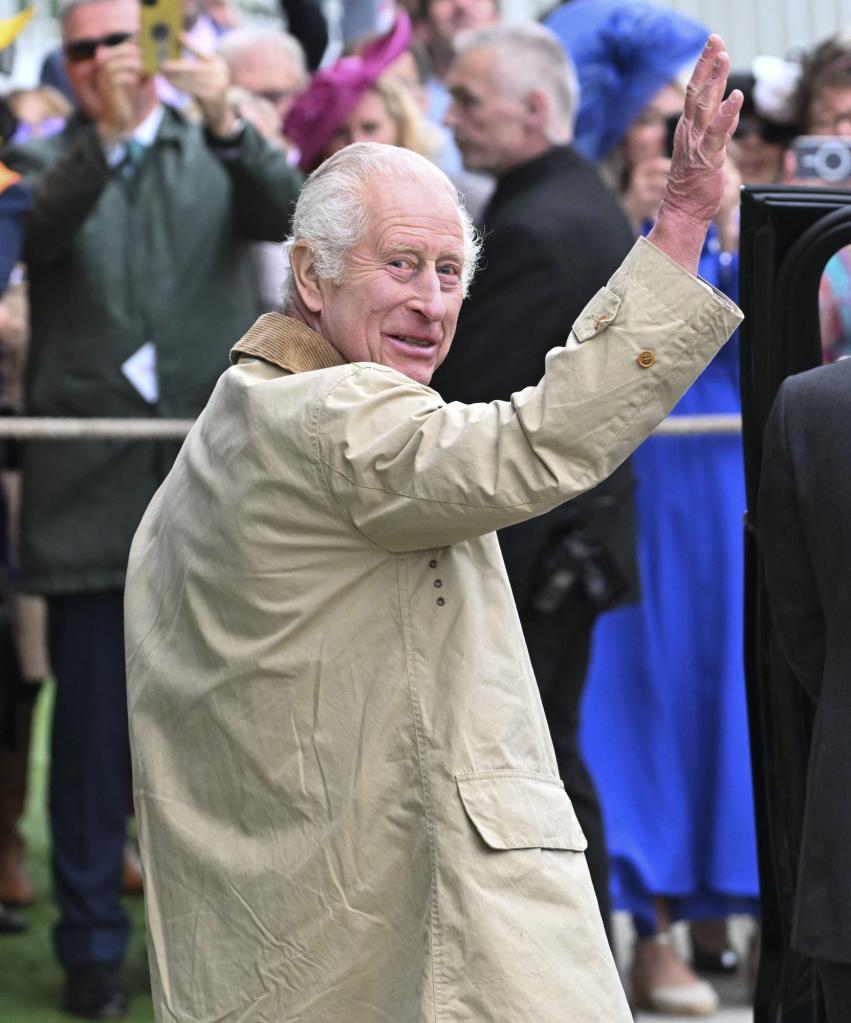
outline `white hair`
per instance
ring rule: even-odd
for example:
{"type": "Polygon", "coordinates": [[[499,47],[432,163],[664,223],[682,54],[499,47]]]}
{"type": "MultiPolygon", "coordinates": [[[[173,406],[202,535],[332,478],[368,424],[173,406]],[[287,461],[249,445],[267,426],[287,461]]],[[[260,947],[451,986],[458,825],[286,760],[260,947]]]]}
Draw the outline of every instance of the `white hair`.
{"type": "MultiPolygon", "coordinates": [[[[292,232],[283,245],[288,268],[292,248],[297,240],[309,243],[317,276],[339,283],[343,282],[346,253],[363,239],[367,227],[369,210],[366,194],[369,185],[391,177],[431,177],[436,187],[450,192],[456,205],[463,237],[464,261],[461,279],[462,291],[466,295],[475,270],[480,248],[480,241],[469,215],[455,188],[443,172],[423,157],[412,151],[384,144],[365,142],[347,146],[328,159],[307,178],[296,205],[292,223],[292,232]]],[[[288,270],[282,289],[283,309],[292,308],[296,295],[296,287],[292,271],[288,270]]]]}
{"type": "Polygon", "coordinates": [[[484,49],[494,51],[498,65],[494,70],[494,80],[499,82],[502,89],[519,99],[536,89],[542,90],[550,100],[551,111],[549,121],[545,128],[548,139],[555,144],[569,141],[572,137],[573,128],[579,103],[579,85],[574,65],[556,35],[548,29],[538,24],[495,24],[463,33],[456,38],[453,48],[457,56],[470,51],[484,49]]]}
{"type": "Polygon", "coordinates": [[[301,78],[306,78],[307,72],[304,50],[298,40],[283,30],[247,26],[231,30],[222,37],[218,47],[218,52],[224,59],[232,70],[243,61],[251,59],[259,49],[270,51],[279,59],[294,64],[301,78]]]}
{"type": "Polygon", "coordinates": [[[103,2],[103,0],[65,0],[60,5],[58,11],[58,16],[60,27],[64,30],[68,18],[73,11],[79,8],[98,2],[103,2]]]}

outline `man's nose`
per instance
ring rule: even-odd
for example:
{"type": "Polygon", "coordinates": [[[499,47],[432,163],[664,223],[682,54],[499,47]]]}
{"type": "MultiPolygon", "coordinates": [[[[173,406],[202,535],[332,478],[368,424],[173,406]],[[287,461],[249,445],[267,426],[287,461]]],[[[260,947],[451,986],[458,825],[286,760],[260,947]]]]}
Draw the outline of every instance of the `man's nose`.
{"type": "Polygon", "coordinates": [[[435,267],[434,269],[423,269],[414,277],[415,293],[410,303],[410,307],[421,313],[430,322],[437,322],[443,319],[446,312],[446,305],[439,275],[435,267]]]}
{"type": "Polygon", "coordinates": [[[101,40],[96,42],[93,57],[94,60],[97,65],[101,65],[108,59],[111,49],[104,41],[101,40]]]}

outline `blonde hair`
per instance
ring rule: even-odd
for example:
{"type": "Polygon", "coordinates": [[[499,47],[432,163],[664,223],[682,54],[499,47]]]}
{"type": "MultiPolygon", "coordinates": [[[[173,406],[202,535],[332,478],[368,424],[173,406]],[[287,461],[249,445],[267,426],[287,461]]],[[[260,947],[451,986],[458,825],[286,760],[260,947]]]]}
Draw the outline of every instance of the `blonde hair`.
{"type": "Polygon", "coordinates": [[[427,123],[419,107],[404,82],[393,74],[384,74],[368,89],[379,97],[396,128],[397,137],[396,146],[407,149],[427,158],[432,158],[435,152],[435,141],[427,123]]]}

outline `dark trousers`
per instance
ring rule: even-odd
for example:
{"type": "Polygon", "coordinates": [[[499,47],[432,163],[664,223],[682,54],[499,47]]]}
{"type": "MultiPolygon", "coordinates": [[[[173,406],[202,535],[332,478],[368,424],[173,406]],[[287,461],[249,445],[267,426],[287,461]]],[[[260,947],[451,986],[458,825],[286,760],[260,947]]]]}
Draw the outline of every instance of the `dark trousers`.
{"type": "Polygon", "coordinates": [[[52,839],[54,891],[61,915],[53,933],[58,959],[67,970],[90,964],[118,965],[124,955],[130,926],[119,896],[128,803],[129,748],[124,657],[122,591],[49,597],[49,649],[57,684],[53,721],[49,805],[52,839]]]}
{"type": "Polygon", "coordinates": [[[847,1023],[851,1018],[851,963],[835,963],[822,960],[814,960],[813,963],[824,997],[828,1023],[847,1023]]]}
{"type": "Polygon", "coordinates": [[[589,605],[583,591],[577,587],[567,597],[563,605],[553,615],[531,611],[521,616],[524,634],[540,692],[555,751],[559,772],[588,843],[586,855],[592,882],[610,945],[612,944],[608,857],[601,809],[595,786],[580,752],[578,740],[581,701],[588,667],[595,612],[589,605]]]}

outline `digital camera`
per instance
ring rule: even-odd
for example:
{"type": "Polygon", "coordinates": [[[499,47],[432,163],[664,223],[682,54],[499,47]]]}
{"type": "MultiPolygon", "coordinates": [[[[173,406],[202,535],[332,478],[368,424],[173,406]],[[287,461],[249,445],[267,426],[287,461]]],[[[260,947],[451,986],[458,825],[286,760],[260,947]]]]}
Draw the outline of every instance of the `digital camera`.
{"type": "Polygon", "coordinates": [[[795,168],[795,177],[801,179],[818,179],[830,183],[851,181],[851,138],[832,136],[801,136],[794,142],[795,168]]]}

